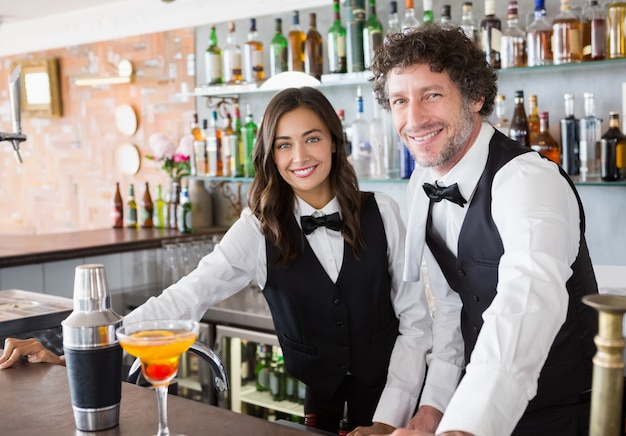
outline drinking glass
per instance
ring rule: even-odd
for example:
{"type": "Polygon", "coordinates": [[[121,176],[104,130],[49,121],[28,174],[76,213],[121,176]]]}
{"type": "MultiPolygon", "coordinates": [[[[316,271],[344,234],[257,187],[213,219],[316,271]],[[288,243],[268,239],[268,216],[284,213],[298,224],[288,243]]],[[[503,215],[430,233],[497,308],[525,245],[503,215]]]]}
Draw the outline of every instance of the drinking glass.
{"type": "Polygon", "coordinates": [[[197,321],[185,320],[157,320],[139,322],[119,327],[116,331],[118,340],[122,348],[129,354],[140,359],[143,376],[154,386],[157,395],[158,417],[159,421],[158,426],[157,436],[176,436],[170,434],[167,422],[167,405],[168,385],[177,374],[180,355],[188,350],[195,341],[199,330],[199,325],[197,321]]]}

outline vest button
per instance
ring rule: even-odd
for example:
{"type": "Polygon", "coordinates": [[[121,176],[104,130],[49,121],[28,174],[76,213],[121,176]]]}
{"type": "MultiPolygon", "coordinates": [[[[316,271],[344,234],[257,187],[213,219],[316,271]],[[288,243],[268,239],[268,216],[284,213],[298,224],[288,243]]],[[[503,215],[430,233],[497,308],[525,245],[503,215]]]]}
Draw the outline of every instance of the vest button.
{"type": "Polygon", "coordinates": [[[459,269],[458,272],[459,276],[464,277],[465,275],[465,271],[463,269],[459,269]]]}
{"type": "Polygon", "coordinates": [[[479,329],[478,326],[474,326],[473,328],[473,332],[476,333],[478,333],[479,329]]]}
{"type": "Polygon", "coordinates": [[[342,328],[343,328],[344,324],[342,321],[339,321],[336,323],[337,327],[342,328]]]}
{"type": "Polygon", "coordinates": [[[342,301],[338,298],[337,298],[332,302],[336,305],[339,305],[341,302],[342,301]]]}
{"type": "Polygon", "coordinates": [[[478,295],[474,294],[473,293],[473,298],[476,303],[477,301],[478,303],[479,299],[478,295]]]}
{"type": "Polygon", "coordinates": [[[346,343],[342,343],[341,346],[342,349],[347,350],[348,348],[348,344],[346,343]]]}

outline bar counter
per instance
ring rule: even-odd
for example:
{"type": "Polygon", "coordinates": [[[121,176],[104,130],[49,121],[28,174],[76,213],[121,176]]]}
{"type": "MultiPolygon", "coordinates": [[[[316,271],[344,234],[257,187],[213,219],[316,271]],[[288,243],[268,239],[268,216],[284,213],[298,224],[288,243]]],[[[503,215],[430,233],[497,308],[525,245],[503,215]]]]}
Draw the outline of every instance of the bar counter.
{"type": "MultiPolygon", "coordinates": [[[[112,429],[94,433],[84,433],[76,430],[72,410],[66,368],[61,366],[46,364],[30,364],[23,360],[11,368],[0,370],[0,433],[15,436],[47,435],[52,436],[73,436],[85,434],[105,436],[138,436],[155,434],[157,427],[157,400],[154,390],[122,382],[120,425],[112,429]]],[[[287,425],[283,425],[240,414],[181,397],[170,395],[168,399],[168,422],[170,430],[174,433],[182,433],[188,436],[201,435],[239,436],[246,435],[287,436],[308,435],[312,433],[287,425]]]]}

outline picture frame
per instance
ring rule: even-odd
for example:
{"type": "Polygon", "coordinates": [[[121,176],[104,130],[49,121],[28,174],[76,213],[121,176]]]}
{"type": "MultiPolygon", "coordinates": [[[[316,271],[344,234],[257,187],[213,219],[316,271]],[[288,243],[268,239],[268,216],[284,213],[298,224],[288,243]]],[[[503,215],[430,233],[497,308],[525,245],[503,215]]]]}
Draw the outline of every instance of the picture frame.
{"type": "Polygon", "coordinates": [[[17,61],[21,66],[21,111],[24,116],[41,118],[58,117],[62,117],[62,104],[60,82],[59,62],[57,58],[40,59],[17,61]]]}

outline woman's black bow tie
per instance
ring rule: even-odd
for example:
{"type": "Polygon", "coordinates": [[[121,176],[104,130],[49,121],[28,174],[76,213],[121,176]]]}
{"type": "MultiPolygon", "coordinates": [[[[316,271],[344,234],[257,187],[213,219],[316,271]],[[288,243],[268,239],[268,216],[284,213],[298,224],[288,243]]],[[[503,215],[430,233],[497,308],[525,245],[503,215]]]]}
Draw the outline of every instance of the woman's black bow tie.
{"type": "Polygon", "coordinates": [[[342,226],[342,222],[339,214],[340,213],[336,212],[329,215],[325,215],[317,217],[309,216],[301,216],[301,225],[304,233],[307,235],[311,233],[320,226],[324,226],[332,230],[340,231],[342,226]]]}
{"type": "Polygon", "coordinates": [[[463,208],[467,202],[461,194],[458,187],[458,184],[456,183],[447,187],[443,187],[435,185],[428,183],[424,183],[423,188],[426,194],[429,198],[435,202],[439,202],[444,199],[452,202],[457,204],[463,208]]]}

